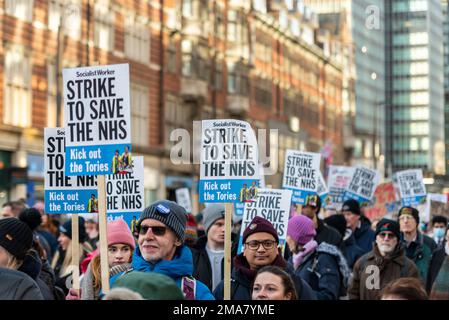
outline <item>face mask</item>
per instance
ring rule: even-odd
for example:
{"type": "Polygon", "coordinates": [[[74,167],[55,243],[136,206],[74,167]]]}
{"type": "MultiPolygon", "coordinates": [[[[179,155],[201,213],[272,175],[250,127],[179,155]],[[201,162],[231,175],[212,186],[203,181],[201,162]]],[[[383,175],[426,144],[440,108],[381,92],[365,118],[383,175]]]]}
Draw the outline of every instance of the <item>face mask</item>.
{"type": "Polygon", "coordinates": [[[445,229],[443,228],[435,228],[434,231],[434,235],[435,237],[440,239],[444,237],[445,231],[445,229]]]}

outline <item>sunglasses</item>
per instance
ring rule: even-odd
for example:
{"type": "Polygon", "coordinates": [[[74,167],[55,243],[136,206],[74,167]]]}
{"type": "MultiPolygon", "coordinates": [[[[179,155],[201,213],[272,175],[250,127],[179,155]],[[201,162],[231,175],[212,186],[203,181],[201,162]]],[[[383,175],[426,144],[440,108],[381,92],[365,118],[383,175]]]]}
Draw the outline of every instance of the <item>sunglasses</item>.
{"type": "Polygon", "coordinates": [[[391,239],[395,237],[396,236],[392,233],[382,232],[378,234],[381,238],[385,239],[388,236],[389,239],[391,239]]]}
{"type": "Polygon", "coordinates": [[[153,234],[156,236],[164,236],[166,232],[167,228],[164,226],[140,226],[137,228],[140,235],[146,235],[149,229],[151,229],[153,234]]]}

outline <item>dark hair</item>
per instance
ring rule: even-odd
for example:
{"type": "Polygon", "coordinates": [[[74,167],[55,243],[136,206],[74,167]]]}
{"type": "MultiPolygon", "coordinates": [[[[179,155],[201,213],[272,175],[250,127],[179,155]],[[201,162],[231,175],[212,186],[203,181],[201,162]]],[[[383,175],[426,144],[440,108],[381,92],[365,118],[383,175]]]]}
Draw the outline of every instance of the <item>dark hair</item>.
{"type": "Polygon", "coordinates": [[[291,292],[291,296],[290,300],[298,300],[298,299],[293,279],[292,278],[289,274],[280,268],[275,266],[265,266],[258,271],[256,276],[251,286],[251,293],[253,290],[254,284],[256,279],[258,275],[266,272],[269,273],[273,274],[280,277],[282,282],[282,284],[284,287],[284,296],[291,292]]]}
{"type": "Polygon", "coordinates": [[[444,223],[444,224],[447,228],[448,220],[446,217],[440,215],[437,215],[432,218],[432,226],[437,223],[444,223]]]}
{"type": "Polygon", "coordinates": [[[407,300],[428,300],[428,296],[420,280],[416,278],[408,277],[404,278],[400,278],[391,282],[382,290],[381,297],[389,296],[394,295],[392,296],[397,296],[407,300]]]}

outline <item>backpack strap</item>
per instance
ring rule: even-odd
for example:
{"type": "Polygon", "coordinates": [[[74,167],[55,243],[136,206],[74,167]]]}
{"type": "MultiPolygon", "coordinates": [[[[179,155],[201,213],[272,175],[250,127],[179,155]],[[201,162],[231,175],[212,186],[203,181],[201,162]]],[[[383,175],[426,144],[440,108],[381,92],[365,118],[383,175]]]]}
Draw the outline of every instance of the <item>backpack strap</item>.
{"type": "Polygon", "coordinates": [[[182,291],[186,300],[195,300],[196,294],[196,281],[193,277],[189,276],[183,276],[181,282],[182,291]]]}

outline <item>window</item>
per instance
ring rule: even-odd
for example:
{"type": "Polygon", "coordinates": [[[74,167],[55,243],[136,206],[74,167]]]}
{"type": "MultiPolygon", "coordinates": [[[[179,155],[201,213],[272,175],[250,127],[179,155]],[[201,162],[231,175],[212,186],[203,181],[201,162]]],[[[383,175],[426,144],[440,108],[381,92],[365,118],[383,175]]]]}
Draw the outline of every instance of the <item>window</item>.
{"type": "Polygon", "coordinates": [[[130,58],[148,65],[150,61],[150,38],[148,22],[143,18],[142,18],[129,15],[125,17],[125,55],[130,58]]]}
{"type": "Polygon", "coordinates": [[[95,46],[105,50],[112,51],[114,44],[114,20],[115,15],[112,9],[109,5],[109,0],[103,0],[95,3],[94,12],[95,19],[94,26],[94,42],[95,46]]]}
{"type": "Polygon", "coordinates": [[[234,93],[244,95],[248,94],[249,88],[249,82],[248,78],[247,67],[240,62],[227,62],[228,82],[228,93],[234,93]]]}
{"type": "Polygon", "coordinates": [[[232,42],[237,40],[237,11],[231,10],[229,10],[228,13],[227,35],[227,39],[232,42]]]}
{"type": "Polygon", "coordinates": [[[31,22],[33,19],[33,7],[34,1],[32,0],[5,0],[5,8],[6,14],[13,16],[19,19],[31,22]]]}
{"type": "Polygon", "coordinates": [[[220,38],[224,38],[225,34],[225,28],[224,21],[225,21],[223,12],[221,7],[216,5],[216,1],[215,4],[215,32],[216,36],[220,38]]]}
{"type": "Polygon", "coordinates": [[[197,62],[193,54],[192,41],[188,40],[182,40],[181,46],[182,52],[182,74],[185,76],[192,76],[195,74],[196,66],[197,62]]]}
{"type": "Polygon", "coordinates": [[[168,72],[173,73],[177,73],[177,64],[176,47],[172,40],[170,42],[167,49],[167,68],[168,72]]]}
{"type": "Polygon", "coordinates": [[[47,65],[47,127],[57,127],[57,83],[56,68],[54,63],[50,62],[47,65]]]}
{"type": "Polygon", "coordinates": [[[23,127],[27,127],[31,126],[31,100],[32,96],[31,87],[31,58],[25,54],[22,48],[17,47],[7,50],[5,56],[5,82],[4,97],[3,120],[5,124],[23,127]]]}
{"type": "Polygon", "coordinates": [[[179,128],[189,129],[191,125],[192,121],[191,116],[191,110],[189,105],[180,104],[176,98],[176,97],[170,94],[167,94],[165,102],[165,107],[164,111],[165,119],[165,139],[167,142],[167,146],[172,131],[179,128]]]}
{"type": "Polygon", "coordinates": [[[262,79],[258,79],[255,83],[255,99],[256,103],[262,106],[267,107],[271,107],[272,103],[272,91],[271,82],[267,80],[262,79]]]}
{"type": "Polygon", "coordinates": [[[149,102],[149,88],[141,85],[133,84],[131,86],[131,105],[132,127],[132,138],[133,144],[144,146],[149,146],[149,111],[150,107],[149,102]]]}
{"type": "Polygon", "coordinates": [[[48,4],[48,28],[54,32],[58,32],[59,25],[62,18],[63,25],[63,29],[64,33],[72,38],[76,39],[80,39],[81,29],[81,4],[80,0],[50,0],[48,4]]]}

